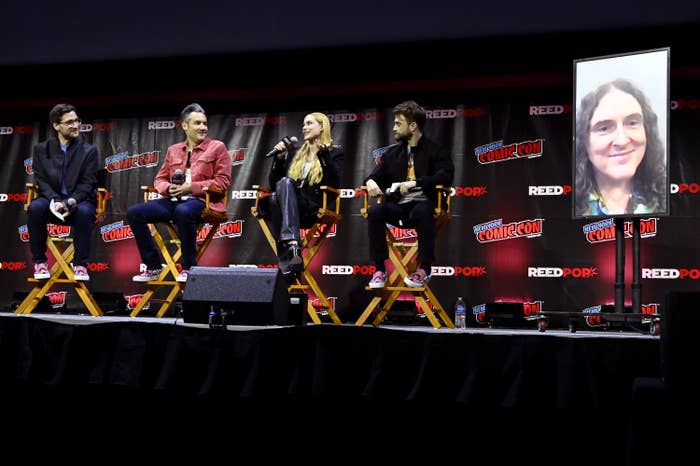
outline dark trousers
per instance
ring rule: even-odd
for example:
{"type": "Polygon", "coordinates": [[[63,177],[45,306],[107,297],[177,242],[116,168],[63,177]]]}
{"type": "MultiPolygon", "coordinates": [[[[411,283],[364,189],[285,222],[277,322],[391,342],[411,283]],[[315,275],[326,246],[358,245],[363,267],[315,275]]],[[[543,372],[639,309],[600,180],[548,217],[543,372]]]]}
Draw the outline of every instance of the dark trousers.
{"type": "Polygon", "coordinates": [[[187,270],[196,264],[196,233],[200,215],[206,204],[201,199],[195,198],[175,202],[168,198],[164,198],[134,205],[127,210],[127,218],[137,243],[141,258],[146,267],[151,270],[161,268],[162,260],[149,230],[148,223],[173,222],[180,238],[182,251],[181,262],[183,269],[187,270]]]}
{"type": "Polygon", "coordinates": [[[315,215],[321,205],[308,199],[300,193],[293,180],[287,177],[283,177],[277,183],[273,195],[269,197],[269,207],[273,228],[273,234],[277,238],[278,245],[291,240],[296,240],[299,245],[301,245],[299,227],[308,228],[315,222],[315,215]]]}
{"type": "Polygon", "coordinates": [[[388,257],[388,252],[386,234],[386,223],[397,226],[408,228],[416,228],[418,236],[418,263],[429,275],[434,256],[435,230],[435,221],[433,217],[434,205],[431,200],[412,202],[404,204],[398,204],[391,202],[386,202],[372,206],[368,210],[368,221],[370,258],[375,264],[378,270],[385,270],[384,262],[388,257]]]}
{"type": "Polygon", "coordinates": [[[86,201],[80,202],[62,223],[50,210],[50,201],[42,196],[32,201],[28,209],[28,221],[27,225],[30,238],[29,240],[33,263],[47,262],[46,250],[47,232],[47,223],[70,225],[75,249],[73,265],[86,266],[90,255],[92,230],[95,221],[96,207],[92,202],[86,201]]]}

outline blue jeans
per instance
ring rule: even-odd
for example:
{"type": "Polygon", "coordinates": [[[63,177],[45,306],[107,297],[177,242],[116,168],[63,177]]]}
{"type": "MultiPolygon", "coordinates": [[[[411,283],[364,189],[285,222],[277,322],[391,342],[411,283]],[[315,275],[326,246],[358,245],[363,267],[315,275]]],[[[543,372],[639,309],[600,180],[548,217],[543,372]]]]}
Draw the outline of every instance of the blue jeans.
{"type": "Polygon", "coordinates": [[[161,268],[162,260],[149,230],[148,223],[173,222],[180,238],[182,254],[181,263],[185,271],[196,265],[196,233],[200,215],[206,204],[201,199],[195,198],[175,202],[168,198],[164,198],[134,205],[127,210],[127,218],[137,243],[142,262],[151,270],[161,268]]]}
{"type": "Polygon", "coordinates": [[[32,201],[28,209],[28,221],[27,225],[30,238],[29,240],[33,263],[47,262],[46,245],[48,234],[46,226],[50,223],[71,226],[72,236],[74,243],[75,253],[73,265],[86,266],[90,254],[92,230],[95,221],[96,205],[88,201],[84,201],[77,204],[72,213],[62,222],[50,212],[50,201],[42,196],[32,201]]]}

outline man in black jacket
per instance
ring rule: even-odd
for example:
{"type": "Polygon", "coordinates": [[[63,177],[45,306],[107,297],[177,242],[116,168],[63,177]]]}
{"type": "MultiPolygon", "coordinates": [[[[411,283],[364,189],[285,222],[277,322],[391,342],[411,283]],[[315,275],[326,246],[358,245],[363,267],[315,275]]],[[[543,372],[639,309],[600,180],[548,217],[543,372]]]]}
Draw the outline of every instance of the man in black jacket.
{"type": "Polygon", "coordinates": [[[28,229],[30,237],[30,247],[34,264],[34,279],[46,279],[50,278],[46,254],[47,223],[67,224],[71,226],[75,250],[73,265],[75,280],[88,281],[87,262],[90,252],[92,229],[95,220],[98,159],[98,153],[95,147],[82,140],[79,136],[80,120],[74,107],[65,103],[56,105],[49,113],[49,122],[57,134],[36,145],[33,154],[33,169],[35,180],[39,188],[39,197],[31,202],[28,211],[28,229]]]}
{"type": "Polygon", "coordinates": [[[426,117],[425,110],[414,101],[406,101],[393,108],[394,118],[393,132],[397,143],[390,147],[365,181],[369,195],[374,197],[387,194],[385,202],[370,207],[368,214],[370,257],[377,268],[369,284],[369,288],[383,288],[386,283],[385,264],[388,254],[385,232],[386,223],[416,228],[418,236],[418,266],[415,272],[403,280],[410,287],[422,287],[430,278],[431,265],[434,259],[435,225],[433,214],[437,199],[436,185],[452,185],[454,167],[449,153],[441,146],[424,136],[422,132],[426,117]]]}

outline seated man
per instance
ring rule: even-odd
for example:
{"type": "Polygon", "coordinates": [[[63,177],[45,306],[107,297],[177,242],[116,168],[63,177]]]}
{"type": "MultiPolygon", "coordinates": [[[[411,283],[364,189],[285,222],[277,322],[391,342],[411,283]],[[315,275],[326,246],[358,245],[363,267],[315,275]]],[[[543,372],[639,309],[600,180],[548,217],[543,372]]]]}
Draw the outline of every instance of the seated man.
{"type": "Polygon", "coordinates": [[[49,120],[57,135],[36,145],[33,154],[33,170],[39,197],[32,201],[28,209],[28,226],[30,247],[34,264],[34,278],[41,280],[49,279],[50,275],[46,255],[47,223],[64,224],[71,225],[75,251],[73,263],[74,278],[79,281],[88,281],[87,261],[90,256],[92,229],[95,220],[98,161],[97,149],[80,138],[79,132],[80,122],[75,109],[72,105],[63,103],[54,106],[49,115],[49,120]]]}
{"type": "MultiPolygon", "coordinates": [[[[193,103],[184,108],[180,116],[182,128],[186,136],[186,140],[169,147],[164,161],[154,180],[154,187],[164,198],[134,205],[127,210],[127,218],[137,243],[142,262],[147,266],[144,272],[133,277],[134,282],[149,282],[157,279],[162,271],[161,258],[148,227],[148,223],[169,222],[174,223],[181,241],[182,257],[181,261],[182,269],[176,280],[180,282],[186,282],[190,268],[196,264],[196,233],[200,215],[205,206],[203,188],[214,187],[222,191],[227,191],[231,183],[231,158],[224,143],[207,137],[208,130],[207,119],[203,108],[199,104],[193,103]]],[[[210,202],[210,209],[225,212],[224,201],[210,202]]]]}
{"type": "Polygon", "coordinates": [[[375,197],[387,193],[386,201],[368,208],[368,221],[370,258],[375,264],[376,270],[369,284],[369,288],[382,288],[386,285],[385,262],[388,257],[386,238],[386,224],[398,225],[405,221],[418,232],[418,266],[415,272],[404,280],[407,286],[422,287],[430,278],[431,265],[434,259],[435,225],[433,214],[437,200],[436,185],[452,185],[454,167],[450,155],[445,149],[423,135],[422,131],[426,118],[425,110],[413,101],[406,101],[393,108],[394,118],[393,133],[398,144],[391,146],[365,181],[369,196],[375,197]]]}

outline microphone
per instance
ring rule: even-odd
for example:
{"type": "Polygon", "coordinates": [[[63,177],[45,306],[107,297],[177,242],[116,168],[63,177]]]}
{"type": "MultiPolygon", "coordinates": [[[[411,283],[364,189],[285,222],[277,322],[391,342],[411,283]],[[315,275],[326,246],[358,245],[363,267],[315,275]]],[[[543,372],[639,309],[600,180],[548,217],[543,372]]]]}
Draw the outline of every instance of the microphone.
{"type": "Polygon", "coordinates": [[[274,148],[269,152],[265,156],[265,158],[269,158],[275,156],[291,149],[295,148],[298,141],[296,135],[291,137],[284,137],[281,142],[283,142],[286,147],[285,151],[274,148]]]}
{"type": "MultiPolygon", "coordinates": [[[[393,194],[398,193],[400,194],[400,190],[398,188],[392,189],[392,187],[390,187],[386,189],[384,194],[388,197],[389,196],[393,194]]],[[[423,191],[421,190],[423,189],[419,186],[415,186],[406,190],[410,193],[423,191]]]]}
{"type": "Polygon", "coordinates": [[[172,176],[171,181],[172,184],[182,185],[185,181],[185,176],[182,170],[180,169],[176,169],[176,170],[172,176]]]}
{"type": "MultiPolygon", "coordinates": [[[[176,169],[172,176],[171,181],[172,184],[180,185],[184,184],[185,180],[185,176],[182,170],[180,169],[176,169]]],[[[179,201],[180,199],[176,197],[172,197],[171,199],[174,203],[175,202],[179,201]]]]}
{"type": "Polygon", "coordinates": [[[76,205],[77,204],[75,199],[71,197],[67,199],[66,204],[68,211],[71,211],[75,209],[76,205]]]}

